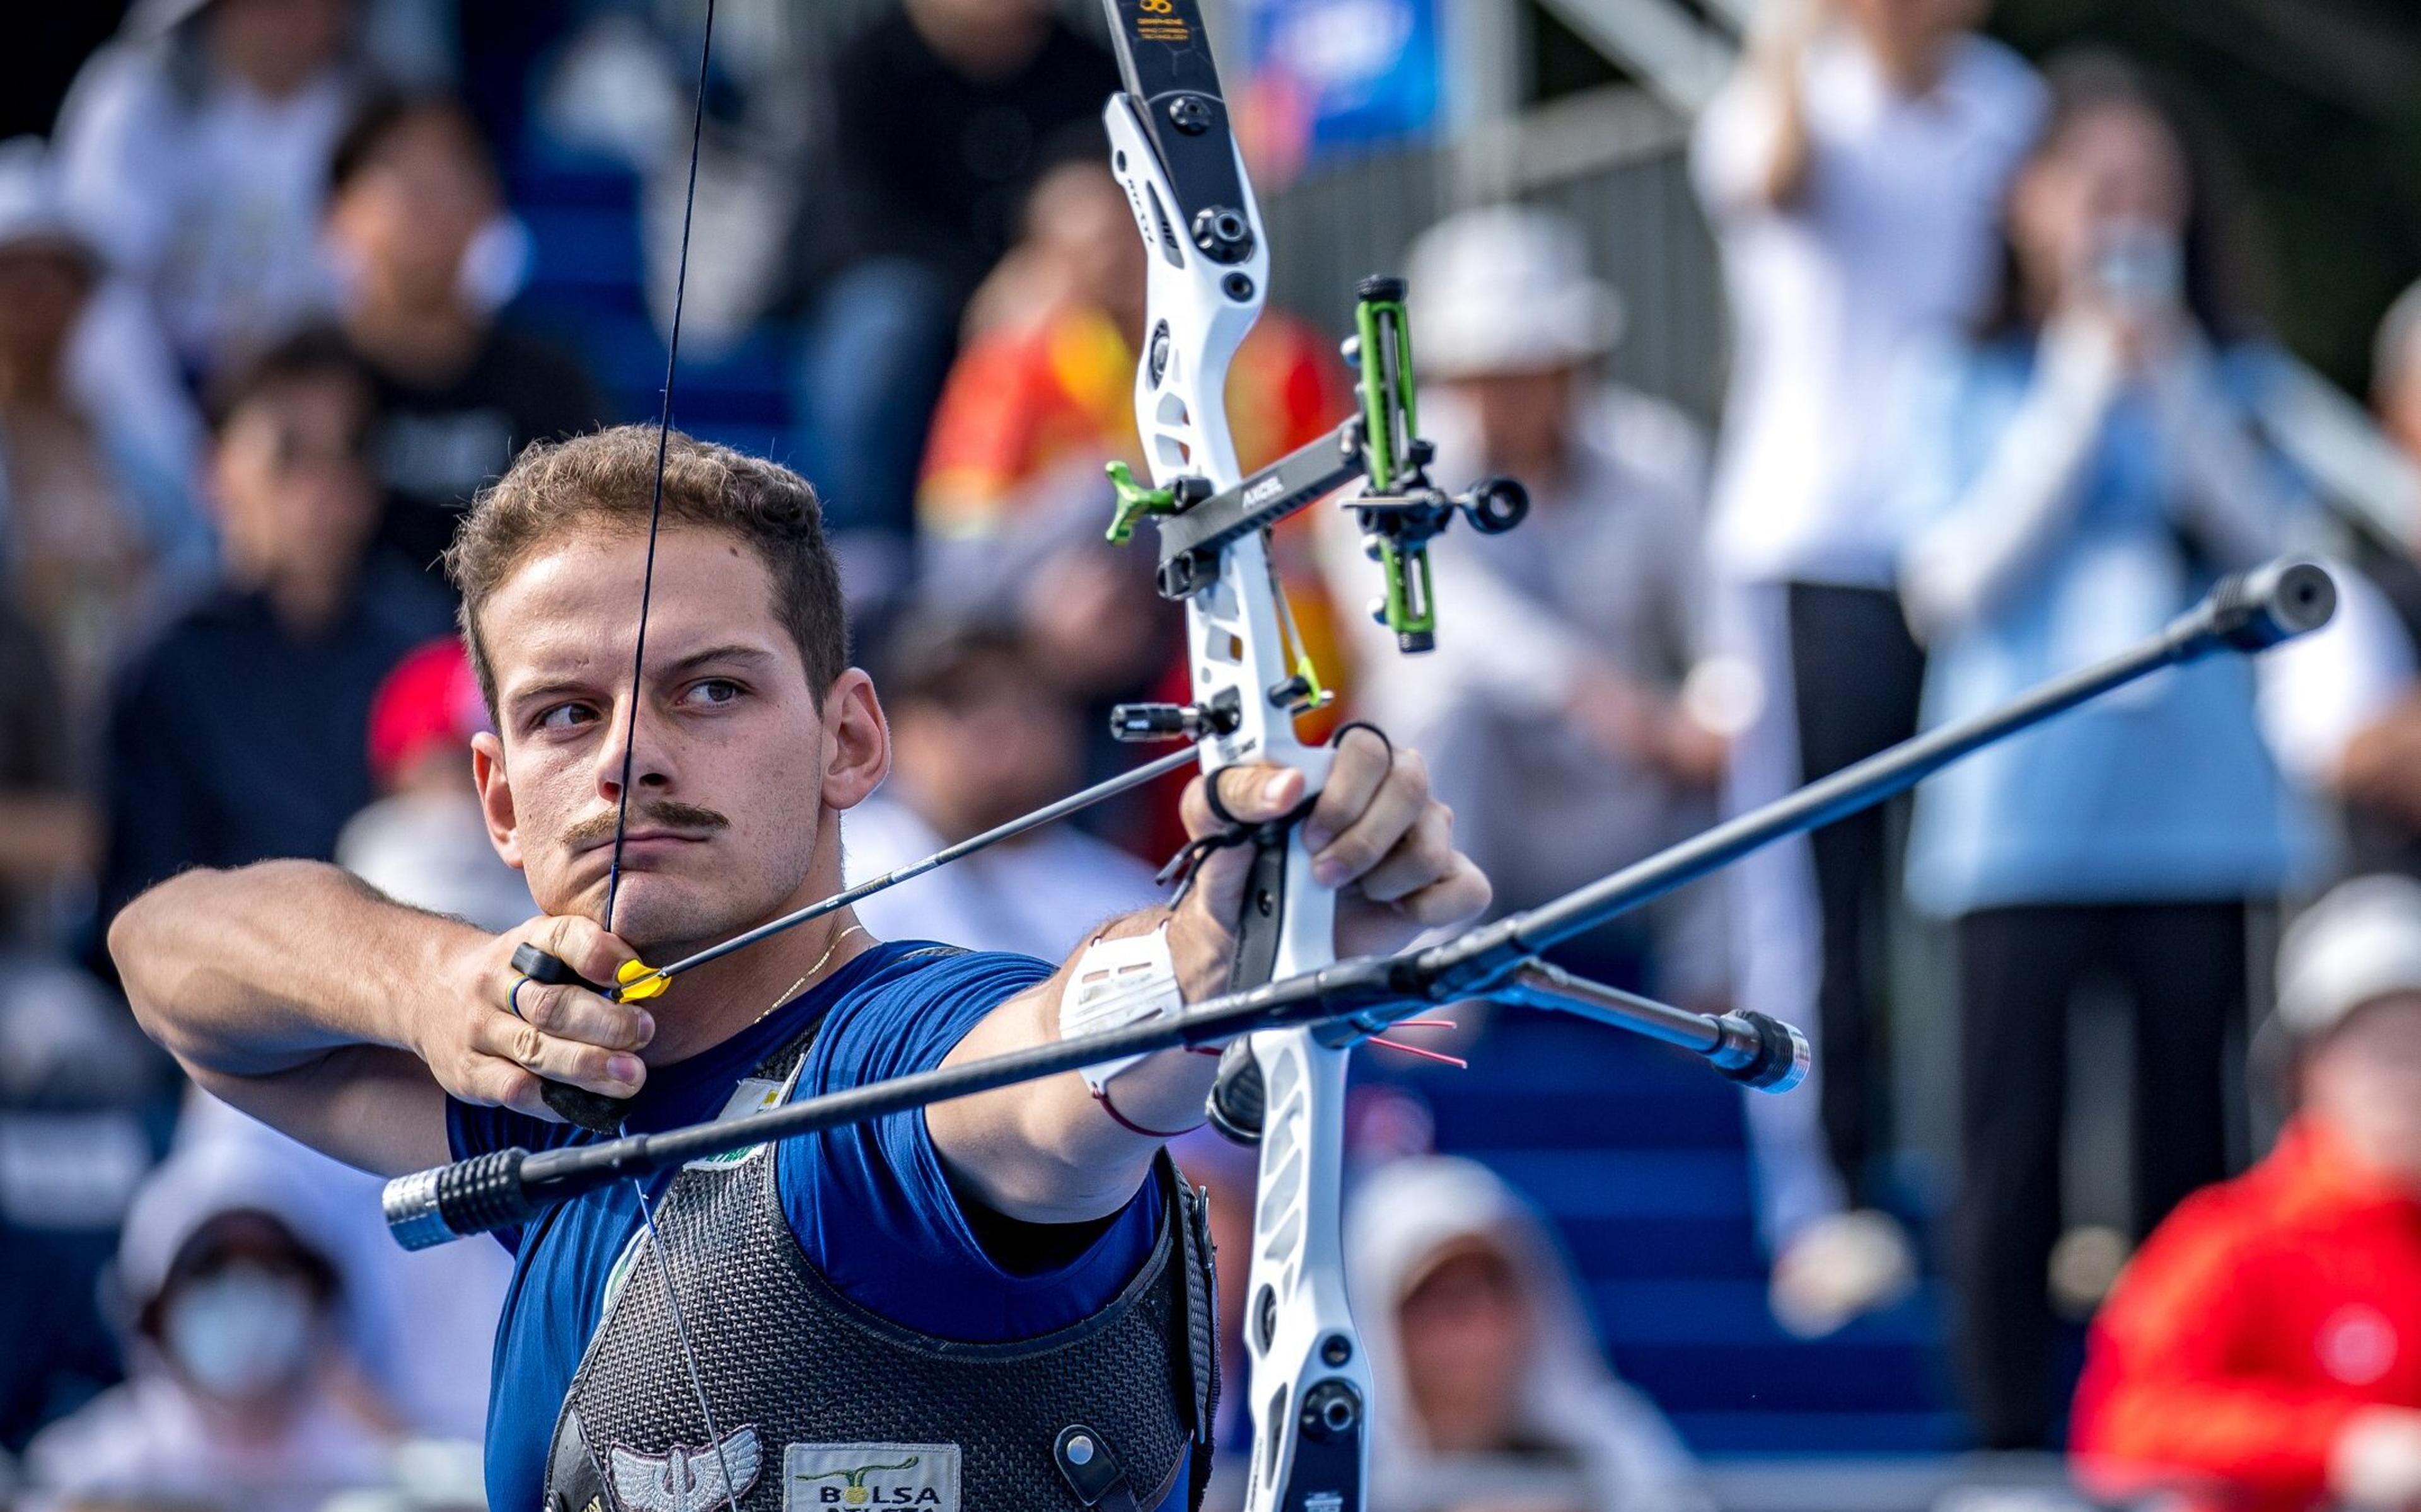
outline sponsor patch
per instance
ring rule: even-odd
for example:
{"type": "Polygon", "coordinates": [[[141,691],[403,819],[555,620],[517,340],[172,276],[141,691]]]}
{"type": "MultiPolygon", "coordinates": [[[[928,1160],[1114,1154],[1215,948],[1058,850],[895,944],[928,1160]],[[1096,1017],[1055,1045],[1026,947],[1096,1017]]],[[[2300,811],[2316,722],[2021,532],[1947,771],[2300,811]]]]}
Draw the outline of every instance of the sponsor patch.
{"type": "Polygon", "coordinates": [[[850,1512],[853,1509],[895,1508],[921,1512],[959,1512],[961,1455],[958,1444],[855,1443],[851,1444],[793,1443],[784,1451],[784,1512],[850,1512]]]}
{"type": "MultiPolygon", "coordinates": [[[[781,1106],[792,1093],[806,1060],[803,1054],[784,1081],[752,1077],[740,1080],[723,1111],[715,1118],[718,1123],[750,1115],[781,1106]]],[[[704,1157],[685,1163],[684,1170],[720,1170],[744,1165],[759,1157],[768,1146],[760,1144],[723,1154],[704,1157]]]]}

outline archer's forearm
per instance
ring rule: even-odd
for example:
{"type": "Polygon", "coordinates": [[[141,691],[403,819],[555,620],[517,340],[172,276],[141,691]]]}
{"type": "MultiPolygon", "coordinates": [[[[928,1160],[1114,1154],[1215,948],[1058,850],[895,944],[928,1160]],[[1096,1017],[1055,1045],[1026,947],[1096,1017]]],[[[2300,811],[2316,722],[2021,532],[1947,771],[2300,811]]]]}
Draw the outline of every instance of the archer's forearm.
{"type": "MultiPolygon", "coordinates": [[[[937,1147],[957,1176],[997,1211],[1030,1222],[1076,1222],[1115,1211],[1133,1195],[1162,1141],[1123,1127],[1104,1111],[1078,1073],[1070,1072],[931,1107],[926,1116],[937,1147]]],[[[1110,1091],[1121,1116],[1141,1129],[1179,1132],[1199,1124],[1216,1069],[1216,1056],[1171,1050],[1148,1056],[1117,1075],[1110,1091]]],[[[1110,939],[1142,934],[1169,924],[1171,951],[1187,1002],[1200,1001],[1224,990],[1234,943],[1193,909],[1152,908],[1123,916],[1098,932],[1110,939]]],[[[1003,1005],[965,1037],[947,1059],[953,1065],[1060,1040],[1059,1005],[1086,947],[1080,947],[1051,978],[1003,1005]]]]}
{"type": "Polygon", "coordinates": [[[294,1069],[350,1044],[412,1048],[405,1007],[394,987],[403,981],[434,979],[439,960],[482,934],[469,925],[399,906],[336,866],[316,863],[279,860],[226,871],[194,870],[157,885],[128,905],[110,926],[109,944],[135,1014],[147,1032],[190,1068],[227,1076],[260,1077],[294,1069]]]}

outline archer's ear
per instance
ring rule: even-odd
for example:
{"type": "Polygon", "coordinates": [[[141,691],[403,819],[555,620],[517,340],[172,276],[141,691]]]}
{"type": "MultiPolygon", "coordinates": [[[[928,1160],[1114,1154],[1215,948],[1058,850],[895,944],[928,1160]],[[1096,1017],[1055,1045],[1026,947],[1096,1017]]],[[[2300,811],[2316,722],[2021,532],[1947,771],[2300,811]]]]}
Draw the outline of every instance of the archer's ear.
{"type": "Polygon", "coordinates": [[[891,761],[891,741],[887,723],[868,675],[854,666],[841,673],[826,694],[823,705],[823,720],[826,732],[822,802],[829,808],[839,812],[855,806],[872,793],[888,773],[891,761]]]}
{"type": "Polygon", "coordinates": [[[503,862],[520,871],[525,864],[517,840],[517,815],[507,776],[500,738],[484,731],[472,736],[472,772],[492,844],[503,862]]]}

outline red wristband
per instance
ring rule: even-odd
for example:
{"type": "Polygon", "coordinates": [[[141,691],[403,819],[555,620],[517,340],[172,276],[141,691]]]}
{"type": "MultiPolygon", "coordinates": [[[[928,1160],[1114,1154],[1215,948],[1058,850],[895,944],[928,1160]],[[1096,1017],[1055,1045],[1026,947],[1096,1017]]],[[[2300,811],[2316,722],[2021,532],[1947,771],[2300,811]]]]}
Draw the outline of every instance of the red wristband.
{"type": "Polygon", "coordinates": [[[1158,1130],[1140,1126],[1120,1114],[1110,1100],[1106,1087],[1093,1093],[1095,1099],[1106,1115],[1120,1127],[1135,1134],[1151,1139],[1165,1140],[1177,1138],[1201,1128],[1208,1118],[1195,1125],[1177,1130],[1158,1130]]]}

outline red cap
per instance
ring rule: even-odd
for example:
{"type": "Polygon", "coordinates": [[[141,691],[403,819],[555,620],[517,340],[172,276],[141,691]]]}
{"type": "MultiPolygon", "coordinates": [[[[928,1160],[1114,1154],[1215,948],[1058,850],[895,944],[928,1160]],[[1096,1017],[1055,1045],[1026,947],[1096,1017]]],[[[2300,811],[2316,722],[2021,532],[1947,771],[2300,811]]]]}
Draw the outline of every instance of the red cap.
{"type": "Polygon", "coordinates": [[[403,657],[382,682],[373,698],[369,716],[368,756],[374,776],[382,788],[389,787],[433,746],[466,746],[472,736],[491,728],[477,683],[460,640],[451,636],[423,644],[403,657]]]}

